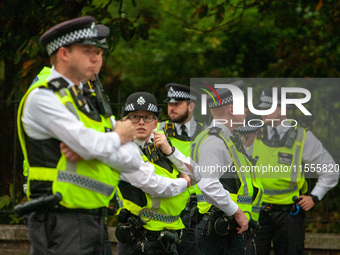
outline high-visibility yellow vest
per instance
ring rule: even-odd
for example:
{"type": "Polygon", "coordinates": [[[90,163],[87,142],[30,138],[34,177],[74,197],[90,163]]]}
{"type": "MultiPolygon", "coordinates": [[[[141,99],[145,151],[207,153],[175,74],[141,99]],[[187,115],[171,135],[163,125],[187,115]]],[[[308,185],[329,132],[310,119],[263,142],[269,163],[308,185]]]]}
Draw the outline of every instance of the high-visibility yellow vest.
{"type": "Polygon", "coordinates": [[[158,123],[156,131],[160,133],[164,133],[164,129],[165,131],[167,136],[171,142],[174,147],[178,149],[181,153],[188,157],[192,156],[191,155],[191,145],[193,141],[194,138],[202,131],[203,125],[202,123],[198,122],[197,123],[197,127],[195,133],[192,138],[178,135],[176,129],[175,125],[174,123],[167,120],[168,121],[163,121],[158,123]]]}
{"type": "Polygon", "coordinates": [[[262,184],[264,188],[264,192],[263,201],[267,203],[282,204],[292,204],[293,202],[292,198],[299,195],[307,192],[307,183],[304,177],[302,162],[302,158],[306,133],[306,130],[302,127],[295,126],[290,129],[280,143],[279,147],[272,147],[267,137],[267,129],[263,128],[259,131],[258,135],[254,142],[253,153],[252,151],[253,157],[258,157],[257,165],[258,167],[256,174],[257,178],[261,178],[262,184]]]}
{"type": "MultiPolygon", "coordinates": [[[[21,120],[23,108],[27,98],[31,91],[39,87],[48,88],[48,69],[43,69],[40,74],[40,79],[31,86],[22,99],[19,106],[17,122],[19,139],[24,156],[26,166],[28,170],[28,182],[27,195],[30,200],[31,194],[31,182],[38,181],[52,184],[52,193],[58,192],[62,194],[63,198],[60,204],[68,208],[74,208],[93,209],[103,207],[107,207],[114,194],[114,190],[118,183],[120,173],[116,171],[98,160],[80,160],[76,162],[69,162],[60,151],[59,146],[60,142],[55,139],[41,140],[36,140],[26,137],[23,129],[21,120]],[[53,150],[42,150],[38,152],[41,159],[48,154],[54,153],[57,159],[53,167],[47,167],[43,165],[36,165],[32,166],[30,162],[30,149],[26,147],[28,139],[34,140],[35,144],[44,143],[53,146],[53,150]]],[[[65,105],[71,112],[75,114],[85,127],[94,129],[100,132],[104,132],[109,129],[112,130],[112,124],[109,118],[104,118],[101,114],[99,117],[100,121],[96,121],[90,118],[78,109],[68,89],[63,88],[55,92],[61,103],[65,105]]]]}
{"type": "MultiPolygon", "coordinates": [[[[201,122],[195,122],[197,123],[197,127],[195,133],[192,138],[188,137],[184,137],[177,134],[176,128],[174,123],[168,120],[166,121],[160,122],[158,123],[156,131],[164,134],[164,129],[165,131],[167,136],[171,142],[173,147],[174,147],[180,151],[181,153],[187,157],[191,157],[191,146],[195,137],[202,131],[203,125],[201,122]]],[[[190,194],[194,194],[195,190],[193,186],[190,186],[187,190],[190,194]]]]}
{"type": "MultiPolygon", "coordinates": [[[[116,189],[117,198],[120,205],[120,210],[124,208],[128,210],[133,214],[140,217],[147,224],[143,227],[152,231],[159,231],[165,228],[175,230],[183,229],[185,227],[180,217],[180,212],[184,209],[189,196],[189,192],[184,192],[178,195],[171,197],[163,198],[159,197],[155,198],[146,193],[144,193],[147,201],[146,205],[142,207],[136,204],[131,201],[124,198],[124,194],[120,192],[119,188],[116,189]]],[[[172,179],[176,179],[180,172],[174,167],[172,173],[156,164],[149,161],[144,154],[143,160],[153,165],[155,169],[155,173],[160,176],[172,179]]]]}
{"type": "MultiPolygon", "coordinates": [[[[237,193],[230,193],[232,199],[240,208],[243,212],[247,212],[251,213],[251,218],[257,221],[259,216],[259,212],[262,200],[262,189],[261,182],[257,181],[253,178],[251,170],[252,164],[244,154],[238,151],[232,140],[218,128],[204,130],[198,135],[195,140],[193,152],[193,158],[196,163],[199,158],[199,151],[204,140],[210,136],[214,135],[222,139],[230,153],[233,163],[236,168],[236,172],[240,182],[240,186],[238,189],[237,193]],[[252,197],[256,194],[255,198],[252,197]]],[[[197,186],[195,186],[197,196],[199,212],[202,214],[207,213],[211,207],[211,204],[207,203],[204,198],[201,192],[197,186]]],[[[224,181],[222,178],[221,180],[222,186],[224,181]]],[[[246,214],[248,218],[250,218],[248,214],[246,214]]]]}

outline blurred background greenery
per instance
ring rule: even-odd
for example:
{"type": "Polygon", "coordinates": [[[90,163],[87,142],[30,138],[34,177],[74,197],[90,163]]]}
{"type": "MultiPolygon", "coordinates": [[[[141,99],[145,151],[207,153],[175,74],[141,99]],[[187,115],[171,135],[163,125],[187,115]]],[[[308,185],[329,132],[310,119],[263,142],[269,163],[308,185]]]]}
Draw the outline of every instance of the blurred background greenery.
{"type": "MultiPolygon", "coordinates": [[[[111,99],[111,103],[115,116],[120,119],[123,104],[128,95],[137,91],[147,91],[155,95],[161,107],[166,113],[166,105],[162,102],[166,95],[165,83],[176,82],[189,85],[191,77],[240,77],[249,78],[280,77],[327,78],[340,76],[339,47],[340,1],[312,0],[265,1],[251,0],[195,0],[179,1],[161,0],[157,1],[145,0],[70,0],[66,2],[61,0],[34,0],[30,1],[10,0],[1,0],[0,5],[0,105],[1,127],[0,138],[1,142],[0,185],[0,223],[18,223],[18,219],[13,216],[11,208],[25,197],[22,191],[22,155],[16,134],[16,113],[19,100],[43,66],[50,66],[47,54],[39,46],[38,41],[41,34],[59,22],[84,15],[92,15],[101,23],[110,27],[111,33],[108,39],[109,50],[104,57],[104,63],[100,76],[103,86],[111,99]]],[[[333,156],[336,162],[340,163],[339,115],[340,101],[340,86],[327,87],[327,84],[315,93],[311,90],[313,98],[308,109],[312,109],[314,122],[306,123],[320,139],[333,156]]],[[[337,195],[340,189],[338,185],[307,217],[308,223],[305,228],[309,232],[340,232],[340,200],[337,195]]],[[[311,184],[316,180],[310,180],[311,184]]]]}

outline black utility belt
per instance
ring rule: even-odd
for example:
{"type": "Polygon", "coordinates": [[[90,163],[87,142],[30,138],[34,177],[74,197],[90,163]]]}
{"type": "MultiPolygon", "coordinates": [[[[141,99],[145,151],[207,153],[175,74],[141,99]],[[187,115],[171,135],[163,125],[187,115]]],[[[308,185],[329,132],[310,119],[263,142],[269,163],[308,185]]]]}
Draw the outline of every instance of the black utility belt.
{"type": "Polygon", "coordinates": [[[282,211],[287,212],[293,209],[294,208],[294,204],[274,204],[262,203],[262,210],[268,212],[278,211],[282,211]]]}
{"type": "Polygon", "coordinates": [[[164,229],[160,231],[154,231],[145,229],[145,237],[150,241],[156,240],[160,238],[160,236],[165,235],[170,233],[177,234],[177,238],[181,238],[182,232],[182,230],[174,230],[164,229]]]}
{"type": "Polygon", "coordinates": [[[202,230],[201,234],[207,236],[214,232],[218,235],[221,236],[225,236],[232,233],[237,233],[236,228],[237,230],[238,225],[236,221],[233,216],[227,216],[225,213],[218,209],[214,207],[212,207],[212,209],[207,213],[203,215],[201,220],[205,222],[202,230]]]}
{"type": "Polygon", "coordinates": [[[54,208],[55,209],[49,210],[49,211],[61,213],[66,213],[89,214],[99,216],[106,216],[110,214],[109,212],[111,209],[104,207],[93,209],[83,209],[79,208],[73,209],[64,207],[64,206],[59,205],[54,208]]]}

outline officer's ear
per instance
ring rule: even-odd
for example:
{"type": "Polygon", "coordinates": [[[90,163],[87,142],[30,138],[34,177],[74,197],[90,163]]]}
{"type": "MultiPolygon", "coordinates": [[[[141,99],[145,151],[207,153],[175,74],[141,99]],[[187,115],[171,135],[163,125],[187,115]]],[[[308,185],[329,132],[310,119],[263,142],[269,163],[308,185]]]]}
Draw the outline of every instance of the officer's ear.
{"type": "Polygon", "coordinates": [[[69,60],[69,58],[68,54],[70,51],[70,47],[60,47],[57,52],[58,57],[63,61],[65,62],[69,60]]]}
{"type": "Polygon", "coordinates": [[[193,112],[195,108],[195,103],[191,101],[190,102],[190,111],[193,112]]]}
{"type": "Polygon", "coordinates": [[[154,129],[157,127],[158,123],[158,119],[159,118],[155,117],[154,124],[154,129]]]}
{"type": "Polygon", "coordinates": [[[234,115],[233,110],[233,104],[228,104],[226,108],[227,112],[230,116],[234,115]]]}

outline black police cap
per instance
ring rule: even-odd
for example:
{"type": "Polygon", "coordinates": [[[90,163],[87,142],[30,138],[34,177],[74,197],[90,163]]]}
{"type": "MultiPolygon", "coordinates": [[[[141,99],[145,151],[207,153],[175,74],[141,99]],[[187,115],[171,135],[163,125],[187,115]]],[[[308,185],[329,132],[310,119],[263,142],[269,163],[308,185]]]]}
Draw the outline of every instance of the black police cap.
{"type": "Polygon", "coordinates": [[[96,19],[91,16],[86,16],[78,18],[72,19],[58,24],[47,31],[41,36],[39,41],[41,46],[45,48],[46,47],[49,57],[61,47],[69,45],[75,43],[81,44],[94,45],[98,47],[106,49],[105,41],[104,38],[108,36],[110,31],[109,28],[103,25],[96,25],[96,19]]]}
{"type": "Polygon", "coordinates": [[[197,101],[197,93],[188,87],[188,86],[176,83],[169,83],[165,86],[167,91],[167,98],[164,102],[170,103],[183,101],[184,100],[190,100],[194,102],[197,101]]]}
{"type": "Polygon", "coordinates": [[[260,129],[263,124],[261,116],[257,115],[254,114],[248,111],[247,114],[245,121],[245,125],[244,126],[240,126],[234,129],[240,133],[251,133],[255,132],[259,129],[260,129]],[[248,125],[248,121],[249,123],[251,125],[248,125]]]}
{"type": "Polygon", "coordinates": [[[159,113],[157,105],[157,101],[155,97],[151,94],[147,92],[136,92],[132,94],[127,98],[126,105],[124,111],[124,116],[127,116],[129,113],[137,111],[148,111],[154,113],[158,118],[159,114],[159,113]]]}
{"type": "MultiPolygon", "coordinates": [[[[233,101],[233,96],[230,90],[228,89],[222,88],[218,88],[220,89],[216,89],[217,94],[219,95],[219,98],[215,94],[213,98],[208,98],[207,103],[209,108],[216,108],[224,106],[232,103],[233,101]],[[221,103],[219,99],[220,98],[221,99],[221,103]]],[[[236,86],[242,90],[243,92],[243,88],[244,84],[242,80],[238,80],[229,84],[236,86]]]]}
{"type": "MultiPolygon", "coordinates": [[[[272,87],[264,87],[261,92],[260,100],[260,104],[256,107],[261,108],[269,108],[272,106],[273,100],[272,87]]],[[[277,105],[281,105],[281,98],[280,89],[278,93],[278,98],[277,105]]]]}

